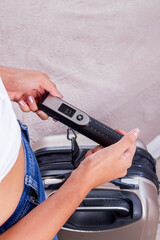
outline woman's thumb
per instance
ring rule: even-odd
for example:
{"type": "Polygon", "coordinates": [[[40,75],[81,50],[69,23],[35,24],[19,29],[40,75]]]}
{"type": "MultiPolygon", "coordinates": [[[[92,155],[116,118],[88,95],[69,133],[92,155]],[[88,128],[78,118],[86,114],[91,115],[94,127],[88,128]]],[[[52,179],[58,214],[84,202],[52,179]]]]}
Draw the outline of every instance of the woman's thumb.
{"type": "Polygon", "coordinates": [[[55,96],[61,98],[64,96],[58,91],[56,85],[48,78],[46,78],[42,80],[41,83],[41,87],[47,91],[53,96],[55,96]]]}
{"type": "Polygon", "coordinates": [[[138,137],[140,132],[141,131],[137,128],[132,130],[124,136],[119,142],[120,146],[122,152],[126,151],[135,141],[138,137]]]}

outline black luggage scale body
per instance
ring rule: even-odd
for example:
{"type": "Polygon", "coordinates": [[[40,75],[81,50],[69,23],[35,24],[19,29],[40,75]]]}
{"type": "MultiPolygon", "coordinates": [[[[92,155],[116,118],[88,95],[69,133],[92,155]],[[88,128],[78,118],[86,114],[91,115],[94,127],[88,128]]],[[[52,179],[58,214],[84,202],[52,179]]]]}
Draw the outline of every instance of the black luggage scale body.
{"type": "Polygon", "coordinates": [[[61,122],[75,130],[104,147],[111,145],[120,140],[123,136],[123,135],[109,127],[98,121],[79,109],[66,102],[61,99],[52,96],[47,93],[43,97],[38,104],[38,108],[46,113],[53,118],[61,122]]]}

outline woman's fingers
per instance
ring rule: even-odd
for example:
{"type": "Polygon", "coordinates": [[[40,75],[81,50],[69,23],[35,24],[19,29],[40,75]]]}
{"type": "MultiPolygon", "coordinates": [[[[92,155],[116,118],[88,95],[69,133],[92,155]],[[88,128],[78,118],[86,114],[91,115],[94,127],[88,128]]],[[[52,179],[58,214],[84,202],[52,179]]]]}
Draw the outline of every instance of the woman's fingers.
{"type": "Polygon", "coordinates": [[[47,114],[40,110],[39,110],[35,113],[43,120],[47,120],[49,117],[47,114]]]}
{"type": "Polygon", "coordinates": [[[99,151],[94,152],[94,150],[98,149],[98,147],[95,149],[90,150],[87,154],[88,155],[84,161],[80,164],[79,168],[81,168],[83,172],[83,176],[87,176],[88,180],[91,184],[91,188],[94,188],[114,179],[122,177],[126,175],[127,173],[127,169],[131,166],[133,157],[136,149],[135,139],[136,140],[139,134],[139,129],[135,129],[125,135],[119,142],[108,147],[104,148],[99,151]],[[91,155],[90,157],[90,153],[94,153],[91,155]]]}
{"type": "Polygon", "coordinates": [[[87,157],[96,152],[104,148],[100,145],[99,145],[95,147],[94,148],[89,150],[86,154],[85,157],[87,157]]]}
{"type": "MultiPolygon", "coordinates": [[[[18,103],[20,107],[23,112],[29,112],[31,111],[36,112],[36,113],[42,120],[46,120],[50,117],[47,114],[40,110],[38,110],[38,107],[35,99],[32,95],[28,95],[30,96],[25,97],[22,99],[18,101],[18,103]],[[24,99],[26,100],[23,100],[24,99]]],[[[53,119],[54,122],[57,122],[57,120],[53,119]]]]}
{"type": "MultiPolygon", "coordinates": [[[[41,94],[41,93],[36,90],[32,90],[34,91],[30,91],[23,94],[19,100],[18,103],[22,103],[20,102],[24,103],[24,101],[26,105],[25,106],[27,105],[29,109],[29,110],[34,112],[38,110],[37,104],[38,100],[39,99],[40,99],[42,95],[41,94]]],[[[21,107],[22,111],[24,110],[21,107]]]]}
{"type": "Polygon", "coordinates": [[[41,78],[40,83],[40,87],[44,89],[48,92],[53,96],[55,96],[60,98],[64,97],[63,96],[57,89],[56,85],[50,80],[48,76],[44,74],[44,76],[45,77],[41,78]]]}
{"type": "Polygon", "coordinates": [[[38,107],[36,101],[34,97],[30,95],[29,97],[28,95],[27,101],[28,105],[30,109],[30,110],[34,112],[38,110],[38,107]]]}
{"type": "Polygon", "coordinates": [[[125,170],[131,167],[133,158],[136,150],[136,145],[137,144],[133,143],[130,148],[121,155],[120,160],[121,161],[123,161],[124,166],[125,170]]]}
{"type": "MultiPolygon", "coordinates": [[[[43,120],[46,120],[50,117],[47,114],[40,110],[38,110],[37,102],[41,99],[45,92],[45,90],[41,88],[40,87],[38,92],[38,90],[34,90],[27,92],[23,94],[18,102],[20,107],[22,111],[27,112],[31,111],[36,112],[39,117],[43,120]]],[[[58,95],[55,89],[55,93],[54,95],[58,96],[58,95]]],[[[52,89],[54,85],[56,90],[56,87],[53,82],[52,85],[53,83],[52,89]]],[[[57,120],[53,119],[53,121],[57,122],[57,120]]],[[[62,97],[62,95],[59,95],[59,97],[62,97]]]]}
{"type": "MultiPolygon", "coordinates": [[[[135,141],[139,134],[139,129],[135,129],[129,132],[130,133],[125,133],[125,135],[120,141],[115,144],[109,147],[113,149],[111,150],[114,151],[116,150],[119,155],[119,151],[120,152],[125,155],[126,153],[126,157],[128,153],[128,149],[130,149],[131,145],[133,145],[135,141]],[[115,145],[117,145],[116,147],[115,149],[115,145]]],[[[96,148],[91,149],[86,153],[85,157],[87,157],[96,152],[99,150],[103,149],[103,147],[99,145],[95,147],[96,148]]],[[[106,149],[107,151],[107,148],[106,149]]]]}
{"type": "Polygon", "coordinates": [[[116,131],[124,135],[128,134],[127,133],[127,132],[124,131],[119,129],[115,129],[116,131]]]}
{"type": "Polygon", "coordinates": [[[22,111],[27,112],[32,111],[34,112],[38,110],[37,104],[35,98],[31,95],[27,96],[23,96],[18,102],[19,105],[22,111]]]}
{"type": "Polygon", "coordinates": [[[122,157],[129,158],[133,158],[134,155],[136,150],[136,145],[137,144],[133,143],[128,150],[127,150],[123,153],[121,157],[124,158],[122,157]]]}
{"type": "Polygon", "coordinates": [[[124,136],[121,140],[113,145],[112,145],[114,148],[114,145],[117,145],[117,149],[116,147],[118,153],[120,152],[122,153],[126,151],[135,141],[138,137],[140,132],[141,131],[137,128],[132,130],[124,136]]]}
{"type": "Polygon", "coordinates": [[[25,101],[21,99],[21,100],[18,101],[18,103],[20,107],[23,112],[29,112],[30,110],[29,106],[27,105],[25,101]]]}

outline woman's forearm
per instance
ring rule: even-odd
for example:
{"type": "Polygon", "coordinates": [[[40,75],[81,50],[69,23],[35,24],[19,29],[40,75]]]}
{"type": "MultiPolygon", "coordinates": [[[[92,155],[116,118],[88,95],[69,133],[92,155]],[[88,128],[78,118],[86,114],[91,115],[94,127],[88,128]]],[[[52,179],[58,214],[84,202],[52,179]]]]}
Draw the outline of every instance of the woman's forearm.
{"type": "Polygon", "coordinates": [[[7,66],[0,65],[0,76],[1,76],[5,86],[7,82],[10,81],[15,74],[16,70],[18,70],[18,69],[10,67],[5,67],[7,66]]]}
{"type": "Polygon", "coordinates": [[[0,236],[0,240],[15,240],[19,239],[28,240],[51,240],[56,234],[79,205],[83,199],[88,193],[90,191],[89,184],[86,183],[87,179],[86,177],[81,175],[81,173],[74,171],[71,176],[61,188],[53,195],[45,201],[38,206],[17,223],[12,227],[1,235],[0,236]]]}
{"type": "MultiPolygon", "coordinates": [[[[57,89],[56,85],[49,79],[48,75],[39,71],[35,70],[28,70],[16,68],[8,67],[0,65],[0,77],[1,77],[5,87],[11,100],[14,101],[18,102],[22,99],[24,106],[26,101],[28,96],[32,96],[32,97],[35,103],[38,97],[38,99],[43,96],[46,91],[50,93],[53,96],[55,96],[60,98],[64,97],[62,95],[57,89]]],[[[32,106],[28,106],[28,109],[27,107],[20,105],[22,111],[26,112],[30,111],[28,110],[35,111],[32,106]]]]}
{"type": "Polygon", "coordinates": [[[10,75],[9,70],[10,72],[10,68],[0,65],[0,77],[1,77],[3,82],[5,86],[5,88],[7,88],[6,84],[7,86],[6,82],[7,82],[10,75]]]}

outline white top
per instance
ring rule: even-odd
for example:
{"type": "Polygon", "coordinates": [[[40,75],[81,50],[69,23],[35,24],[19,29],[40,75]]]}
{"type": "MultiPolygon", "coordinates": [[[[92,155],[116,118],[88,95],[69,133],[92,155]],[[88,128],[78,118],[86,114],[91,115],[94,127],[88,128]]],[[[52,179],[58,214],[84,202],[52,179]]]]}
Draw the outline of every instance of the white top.
{"type": "Polygon", "coordinates": [[[19,153],[21,141],[21,131],[14,112],[12,106],[11,102],[4,86],[1,77],[0,80],[0,182],[7,174],[11,169],[15,163],[19,153]]]}

